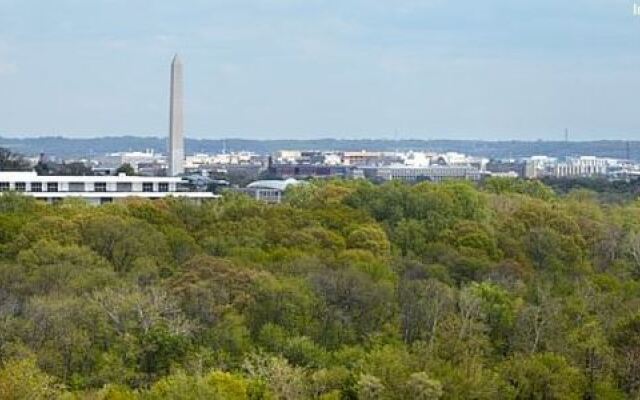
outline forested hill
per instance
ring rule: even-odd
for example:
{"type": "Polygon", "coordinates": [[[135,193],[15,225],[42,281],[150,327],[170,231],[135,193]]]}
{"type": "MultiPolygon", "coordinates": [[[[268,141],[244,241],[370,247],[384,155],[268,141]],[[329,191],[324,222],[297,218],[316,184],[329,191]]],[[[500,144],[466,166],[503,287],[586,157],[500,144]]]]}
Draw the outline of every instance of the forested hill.
{"type": "MultiPolygon", "coordinates": [[[[627,141],[605,141],[577,142],[541,141],[485,141],[463,140],[346,140],[329,139],[309,140],[255,140],[233,139],[186,139],[186,148],[187,154],[198,152],[216,153],[224,151],[250,151],[265,154],[284,149],[315,150],[351,150],[394,151],[423,150],[444,152],[455,151],[473,155],[496,158],[524,157],[534,155],[546,155],[560,157],[570,155],[589,155],[618,158],[627,158],[627,141]]],[[[75,139],[60,137],[18,138],[0,137],[0,147],[5,147],[23,154],[34,156],[42,153],[63,157],[86,157],[121,151],[153,149],[157,152],[166,152],[167,141],[166,137],[150,137],[122,136],[120,137],[105,137],[86,139],[75,139]]],[[[640,161],[640,141],[633,141],[628,144],[630,158],[640,161]]]]}
{"type": "Polygon", "coordinates": [[[640,396],[640,201],[604,205],[592,192],[581,190],[559,196],[538,181],[488,180],[481,189],[465,183],[403,185],[395,182],[377,186],[363,181],[327,181],[294,188],[283,205],[266,205],[235,194],[199,205],[176,199],[152,201],[136,200],[96,207],[72,200],[49,206],[23,196],[7,194],[0,197],[0,399],[182,399],[632,399],[640,396]]]}

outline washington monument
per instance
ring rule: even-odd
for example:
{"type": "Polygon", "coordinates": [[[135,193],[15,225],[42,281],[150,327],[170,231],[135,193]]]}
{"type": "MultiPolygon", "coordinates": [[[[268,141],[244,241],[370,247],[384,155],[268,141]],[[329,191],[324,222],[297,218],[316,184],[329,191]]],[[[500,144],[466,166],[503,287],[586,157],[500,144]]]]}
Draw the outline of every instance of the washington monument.
{"type": "Polygon", "coordinates": [[[170,117],[169,140],[169,153],[168,176],[175,176],[184,172],[183,166],[184,158],[183,114],[183,66],[177,54],[173,58],[171,66],[170,101],[170,117]]]}

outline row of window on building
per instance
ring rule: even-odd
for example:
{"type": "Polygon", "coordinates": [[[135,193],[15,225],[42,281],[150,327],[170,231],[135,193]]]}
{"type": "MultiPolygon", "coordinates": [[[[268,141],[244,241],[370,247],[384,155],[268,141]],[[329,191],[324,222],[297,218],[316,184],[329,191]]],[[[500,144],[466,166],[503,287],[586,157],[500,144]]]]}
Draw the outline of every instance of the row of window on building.
{"type": "MultiPolygon", "coordinates": [[[[57,182],[47,182],[44,186],[42,182],[31,182],[28,189],[26,182],[15,182],[13,190],[17,192],[25,192],[28,190],[31,192],[43,192],[46,187],[46,192],[59,192],[59,186],[57,182]]],[[[72,182],[68,184],[68,192],[87,192],[86,187],[84,182],[80,182],[76,183],[72,182]]],[[[132,192],[132,183],[117,183],[116,188],[116,192],[132,192]]],[[[96,182],[94,185],[94,192],[107,192],[107,186],[106,182],[96,182]]],[[[143,182],[142,187],[142,192],[154,192],[154,184],[151,182],[143,182]]],[[[169,192],[169,183],[158,183],[158,192],[169,192]]],[[[0,192],[9,191],[11,190],[10,182],[0,182],[0,192]]]]}

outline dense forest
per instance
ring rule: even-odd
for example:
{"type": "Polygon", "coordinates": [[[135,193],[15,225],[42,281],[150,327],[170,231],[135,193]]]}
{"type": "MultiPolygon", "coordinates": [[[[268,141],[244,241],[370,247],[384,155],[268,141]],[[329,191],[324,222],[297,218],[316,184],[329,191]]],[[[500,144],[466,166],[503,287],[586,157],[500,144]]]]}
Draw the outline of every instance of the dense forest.
{"type": "Polygon", "coordinates": [[[49,206],[12,193],[0,197],[0,399],[56,399],[125,400],[142,399],[631,399],[640,397],[640,201],[611,202],[591,191],[575,190],[559,194],[540,182],[492,179],[477,187],[461,182],[375,185],[364,181],[327,181],[294,188],[282,205],[266,205],[232,193],[218,201],[196,204],[176,199],[157,201],[133,200],[94,208],[74,199],[49,206]]]}

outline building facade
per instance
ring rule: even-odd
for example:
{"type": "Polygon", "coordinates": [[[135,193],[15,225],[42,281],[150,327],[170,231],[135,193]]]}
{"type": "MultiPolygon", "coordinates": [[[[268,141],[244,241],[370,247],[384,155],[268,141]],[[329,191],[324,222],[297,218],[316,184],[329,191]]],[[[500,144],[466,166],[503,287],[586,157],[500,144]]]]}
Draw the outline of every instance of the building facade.
{"type": "Polygon", "coordinates": [[[581,156],[579,157],[568,157],[564,162],[560,162],[555,165],[553,169],[553,175],[556,177],[585,177],[603,175],[607,174],[608,159],[591,156],[581,156]]]}
{"type": "Polygon", "coordinates": [[[439,182],[449,180],[460,180],[479,181],[482,176],[481,172],[475,168],[467,166],[440,166],[416,167],[401,165],[396,166],[391,166],[379,167],[367,170],[365,168],[365,173],[370,177],[385,181],[392,180],[398,180],[411,182],[422,181],[428,181],[439,182]]]}
{"type": "Polygon", "coordinates": [[[155,177],[127,176],[123,174],[116,176],[40,176],[33,172],[0,172],[0,192],[15,191],[51,203],[72,197],[85,199],[92,204],[103,204],[130,197],[137,197],[153,199],[163,198],[169,196],[183,197],[197,200],[214,199],[219,196],[209,192],[185,191],[182,187],[182,179],[173,177],[155,177]]]}

